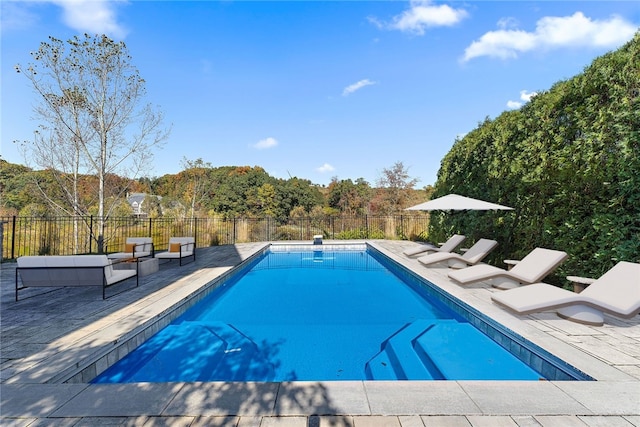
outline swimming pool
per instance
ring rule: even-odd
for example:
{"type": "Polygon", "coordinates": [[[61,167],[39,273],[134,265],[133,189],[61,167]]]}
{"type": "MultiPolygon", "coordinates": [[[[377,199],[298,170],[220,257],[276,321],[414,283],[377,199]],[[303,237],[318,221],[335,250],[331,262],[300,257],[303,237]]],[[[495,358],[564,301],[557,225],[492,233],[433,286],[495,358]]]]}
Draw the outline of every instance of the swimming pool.
{"type": "Polygon", "coordinates": [[[205,298],[157,334],[95,379],[96,383],[184,381],[265,381],[330,380],[507,379],[534,380],[548,378],[546,364],[534,369],[523,362],[523,351],[517,350],[518,358],[477,329],[451,302],[441,298],[428,285],[415,280],[380,254],[363,246],[355,250],[340,246],[313,247],[308,245],[274,247],[219,286],[205,298]]]}

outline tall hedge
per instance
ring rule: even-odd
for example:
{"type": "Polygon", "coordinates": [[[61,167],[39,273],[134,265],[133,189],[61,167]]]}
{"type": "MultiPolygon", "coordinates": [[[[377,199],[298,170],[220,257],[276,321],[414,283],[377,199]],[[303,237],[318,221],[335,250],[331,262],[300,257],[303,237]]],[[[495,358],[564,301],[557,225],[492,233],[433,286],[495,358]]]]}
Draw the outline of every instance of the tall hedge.
{"type": "Polygon", "coordinates": [[[505,112],[493,120],[487,119],[471,132],[457,141],[442,161],[433,198],[452,193],[475,197],[513,207],[513,212],[486,212],[436,213],[432,215],[430,239],[440,241],[453,232],[462,232],[474,240],[481,237],[494,238],[501,244],[489,262],[499,265],[504,258],[520,258],[538,246],[567,251],[569,257],[552,280],[561,283],[561,278],[569,274],[597,277],[621,260],[640,262],[640,32],[634,39],[618,50],[598,58],[580,74],[568,80],[556,83],[547,91],[540,93],[520,110],[505,112]]]}

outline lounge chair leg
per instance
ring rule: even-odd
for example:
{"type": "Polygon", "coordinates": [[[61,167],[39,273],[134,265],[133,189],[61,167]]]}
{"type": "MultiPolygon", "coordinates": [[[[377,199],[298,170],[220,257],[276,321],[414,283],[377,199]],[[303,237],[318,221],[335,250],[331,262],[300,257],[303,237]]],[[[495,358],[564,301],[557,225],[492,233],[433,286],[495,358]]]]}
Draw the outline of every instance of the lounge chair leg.
{"type": "Polygon", "coordinates": [[[600,326],[604,325],[604,317],[602,312],[594,308],[582,305],[575,305],[561,308],[557,310],[557,315],[562,318],[587,325],[600,326]]]}

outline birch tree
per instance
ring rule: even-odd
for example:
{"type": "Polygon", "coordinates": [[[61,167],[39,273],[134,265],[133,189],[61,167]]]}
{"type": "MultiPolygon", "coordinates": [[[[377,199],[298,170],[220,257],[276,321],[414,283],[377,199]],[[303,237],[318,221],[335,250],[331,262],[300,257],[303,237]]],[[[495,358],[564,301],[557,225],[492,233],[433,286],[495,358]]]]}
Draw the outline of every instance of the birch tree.
{"type": "Polygon", "coordinates": [[[191,161],[184,156],[181,164],[184,169],[184,174],[187,179],[187,187],[185,190],[184,197],[189,207],[191,223],[191,232],[193,232],[193,226],[196,215],[197,209],[203,201],[209,189],[210,183],[208,177],[209,172],[212,168],[211,163],[204,161],[200,158],[191,161]]]}
{"type": "Polygon", "coordinates": [[[134,65],[124,42],[116,42],[105,36],[92,36],[85,34],[64,42],[53,37],[42,43],[37,51],[31,53],[33,61],[26,66],[16,65],[16,71],[27,78],[34,90],[37,100],[34,110],[34,119],[40,123],[33,139],[22,144],[25,157],[55,175],[65,197],[64,201],[47,199],[56,209],[75,216],[86,215],[89,207],[78,202],[78,175],[93,175],[97,184],[93,191],[98,214],[98,248],[102,252],[105,220],[112,212],[127,188],[109,188],[107,177],[112,174],[127,177],[133,180],[150,167],[154,147],[160,146],[168,136],[169,129],[163,126],[163,114],[145,100],[146,93],[145,82],[134,65]]]}

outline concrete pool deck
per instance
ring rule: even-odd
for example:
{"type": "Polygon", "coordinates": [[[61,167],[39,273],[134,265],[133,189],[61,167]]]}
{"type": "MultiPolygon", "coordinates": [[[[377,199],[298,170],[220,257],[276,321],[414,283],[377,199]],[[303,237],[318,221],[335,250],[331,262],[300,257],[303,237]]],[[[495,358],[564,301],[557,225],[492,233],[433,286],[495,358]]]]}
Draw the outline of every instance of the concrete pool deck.
{"type": "Polygon", "coordinates": [[[162,265],[159,272],[140,278],[140,285],[104,301],[96,288],[61,289],[35,296],[43,289],[27,289],[18,302],[14,301],[15,262],[1,264],[0,311],[0,426],[103,426],[110,425],[153,426],[432,426],[640,426],[640,315],[626,321],[606,316],[606,324],[601,327],[584,326],[561,319],[551,312],[525,316],[514,315],[492,304],[490,298],[491,292],[500,292],[484,284],[462,287],[449,282],[445,269],[427,268],[400,253],[416,243],[403,241],[372,241],[373,245],[392,258],[478,310],[596,379],[592,382],[564,381],[404,381],[396,382],[374,381],[260,383],[183,383],[87,384],[94,373],[117,356],[118,346],[133,347],[158,329],[169,308],[185,301],[188,296],[265,247],[266,243],[242,244],[199,249],[197,261],[180,267],[174,262],[162,265]]]}

